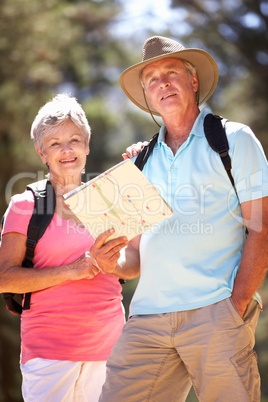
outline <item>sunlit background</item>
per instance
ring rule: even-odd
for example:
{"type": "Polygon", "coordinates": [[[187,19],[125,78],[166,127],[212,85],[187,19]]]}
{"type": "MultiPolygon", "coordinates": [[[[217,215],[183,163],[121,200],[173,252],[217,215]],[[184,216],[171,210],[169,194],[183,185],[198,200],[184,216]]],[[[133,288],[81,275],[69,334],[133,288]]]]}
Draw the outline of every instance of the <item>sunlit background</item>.
{"type": "MultiPolygon", "coordinates": [[[[91,152],[87,163],[85,180],[119,162],[126,147],[134,142],[151,138],[158,130],[151,117],[130,103],[120,88],[118,81],[120,73],[126,68],[140,61],[142,45],[149,36],[156,35],[168,36],[188,47],[202,48],[212,54],[219,66],[220,74],[218,86],[209,103],[214,112],[232,120],[239,121],[249,125],[263,144],[266,155],[268,154],[267,107],[268,42],[267,38],[268,8],[267,0],[119,0],[101,0],[97,1],[83,0],[1,0],[0,7],[0,216],[6,210],[11,194],[24,190],[26,184],[43,177],[46,172],[34,149],[29,137],[31,124],[40,107],[57,92],[67,92],[77,97],[85,110],[92,129],[91,152]]],[[[0,402],[21,402],[19,360],[19,319],[7,312],[1,299],[0,304],[0,402]]],[[[268,283],[266,279],[261,289],[264,307],[257,330],[256,344],[262,381],[262,402],[268,401],[268,283]]],[[[136,285],[136,281],[128,281],[123,290],[125,307],[127,312],[130,299],[136,285]]],[[[192,391],[187,401],[197,401],[192,391]]]]}

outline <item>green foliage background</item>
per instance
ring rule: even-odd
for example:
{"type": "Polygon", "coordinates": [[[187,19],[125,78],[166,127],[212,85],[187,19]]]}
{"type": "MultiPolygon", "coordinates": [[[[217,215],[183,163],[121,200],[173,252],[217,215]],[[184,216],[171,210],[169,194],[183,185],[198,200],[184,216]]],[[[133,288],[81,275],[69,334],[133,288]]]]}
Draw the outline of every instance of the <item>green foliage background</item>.
{"type": "MultiPolygon", "coordinates": [[[[268,154],[267,117],[268,98],[266,87],[268,68],[267,25],[268,9],[266,0],[171,0],[169,18],[165,24],[157,24],[163,28],[155,31],[150,23],[155,18],[153,2],[149,15],[143,15],[138,29],[134,30],[133,20],[124,11],[126,4],[120,0],[45,0],[0,0],[0,215],[4,213],[11,195],[24,190],[26,184],[42,177],[46,172],[35,151],[29,137],[31,124],[39,108],[57,92],[70,92],[76,96],[85,109],[92,131],[91,151],[86,168],[85,181],[121,160],[121,154],[130,143],[149,138],[158,130],[151,118],[131,105],[119,87],[118,80],[120,74],[126,67],[139,61],[143,42],[151,35],[171,36],[181,42],[187,47],[195,47],[207,50],[213,55],[219,65],[220,77],[218,86],[209,103],[215,112],[231,120],[240,121],[249,125],[263,144],[264,150],[268,154]],[[129,28],[119,35],[116,29],[122,20],[129,28]]],[[[0,402],[21,402],[19,364],[19,320],[6,311],[1,299],[0,304],[0,402]]],[[[266,280],[261,289],[264,307],[257,330],[256,344],[262,380],[262,401],[268,401],[268,285],[266,280]]],[[[123,290],[126,312],[137,281],[128,281],[123,290]]],[[[187,401],[193,401],[197,399],[192,392],[187,401]]],[[[128,0],[128,5],[139,1],[128,0]]]]}

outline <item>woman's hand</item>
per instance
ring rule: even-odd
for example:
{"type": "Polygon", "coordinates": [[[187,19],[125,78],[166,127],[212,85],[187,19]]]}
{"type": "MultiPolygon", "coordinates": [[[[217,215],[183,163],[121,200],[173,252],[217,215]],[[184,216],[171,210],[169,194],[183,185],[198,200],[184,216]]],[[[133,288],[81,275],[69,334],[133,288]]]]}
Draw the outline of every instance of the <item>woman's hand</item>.
{"type": "Polygon", "coordinates": [[[143,142],[138,142],[137,144],[133,144],[126,149],[126,153],[123,153],[122,156],[124,160],[129,159],[137,155],[148,143],[147,141],[143,142]]]}
{"type": "Polygon", "coordinates": [[[85,278],[91,279],[101,271],[98,265],[94,258],[89,251],[80,256],[77,260],[66,265],[49,267],[43,269],[27,268],[21,267],[26,251],[26,236],[18,233],[13,232],[3,235],[2,242],[0,249],[0,292],[24,293],[37,291],[61,284],[69,280],[77,280],[85,278]],[[14,243],[17,246],[14,248],[14,243]]]}
{"type": "Polygon", "coordinates": [[[76,279],[91,279],[93,278],[101,271],[95,259],[91,254],[89,251],[87,251],[71,264],[71,269],[74,269],[77,275],[76,279]]]}

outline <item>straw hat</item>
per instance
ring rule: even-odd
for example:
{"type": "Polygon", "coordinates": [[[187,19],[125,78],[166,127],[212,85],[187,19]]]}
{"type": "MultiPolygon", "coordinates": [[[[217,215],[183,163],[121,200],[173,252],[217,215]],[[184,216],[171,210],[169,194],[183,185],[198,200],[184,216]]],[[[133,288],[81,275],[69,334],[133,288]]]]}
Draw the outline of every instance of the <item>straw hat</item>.
{"type": "Polygon", "coordinates": [[[199,82],[199,106],[207,100],[212,94],[216,87],[218,79],[218,68],[216,63],[212,56],[203,50],[199,49],[187,49],[177,42],[171,39],[159,36],[155,36],[146,40],[143,47],[142,54],[142,62],[134,65],[125,70],[121,75],[119,80],[121,87],[130,100],[136,105],[143,110],[150,113],[149,106],[153,115],[160,115],[157,111],[151,107],[149,100],[145,99],[145,95],[140,80],[140,74],[143,68],[149,64],[167,57],[182,59],[186,60],[193,64],[196,68],[199,82]]]}

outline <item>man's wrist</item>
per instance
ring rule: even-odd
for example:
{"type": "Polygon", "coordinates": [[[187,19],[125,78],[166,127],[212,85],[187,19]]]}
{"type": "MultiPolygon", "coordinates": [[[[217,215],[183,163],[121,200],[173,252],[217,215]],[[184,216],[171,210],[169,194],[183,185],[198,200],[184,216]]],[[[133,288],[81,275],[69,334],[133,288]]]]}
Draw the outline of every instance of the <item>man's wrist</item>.
{"type": "Polygon", "coordinates": [[[232,294],[231,298],[234,305],[240,316],[243,317],[244,314],[246,309],[249,302],[250,301],[244,298],[237,298],[236,295],[232,294]]]}

